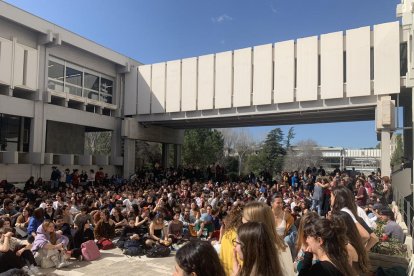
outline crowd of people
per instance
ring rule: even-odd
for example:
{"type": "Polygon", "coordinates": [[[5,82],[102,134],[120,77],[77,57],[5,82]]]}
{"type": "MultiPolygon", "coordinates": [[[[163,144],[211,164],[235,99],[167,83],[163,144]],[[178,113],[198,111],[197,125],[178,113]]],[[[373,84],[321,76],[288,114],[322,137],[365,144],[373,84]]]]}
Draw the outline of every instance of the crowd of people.
{"type": "Polygon", "coordinates": [[[52,167],[50,181],[28,179],[23,190],[17,189],[6,181],[0,182],[0,201],[3,206],[0,210],[0,273],[16,269],[30,275],[42,275],[40,268],[54,267],[58,269],[69,266],[70,261],[82,260],[81,244],[91,240],[101,245],[103,240],[114,241],[121,248],[130,241],[138,242],[146,251],[160,244],[176,251],[175,275],[367,275],[369,268],[368,252],[380,239],[404,242],[404,235],[389,206],[392,200],[392,185],[388,176],[381,177],[380,172],[364,175],[353,170],[346,172],[336,169],[328,175],[323,168],[309,168],[305,171],[283,172],[273,177],[265,173],[255,176],[252,172],[244,178],[229,181],[220,166],[210,166],[206,171],[195,168],[162,169],[159,165],[154,168],[140,171],[130,179],[107,176],[101,167],[97,172],[92,170],[88,172],[66,169],[63,173],[56,167],[52,167]],[[380,221],[385,224],[383,236],[377,237],[374,231],[380,221]]]}

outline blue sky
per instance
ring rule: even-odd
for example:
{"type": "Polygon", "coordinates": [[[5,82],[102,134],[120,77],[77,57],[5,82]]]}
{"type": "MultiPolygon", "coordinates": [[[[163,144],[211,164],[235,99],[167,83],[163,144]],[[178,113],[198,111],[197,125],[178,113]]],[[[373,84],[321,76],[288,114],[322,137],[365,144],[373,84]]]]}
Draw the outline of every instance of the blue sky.
{"type": "MultiPolygon", "coordinates": [[[[401,1],[393,0],[317,0],[312,1],[246,0],[122,0],[6,0],[12,4],[105,46],[144,63],[153,63],[195,56],[315,35],[397,20],[396,15],[396,5],[401,1]]],[[[295,125],[296,138],[293,142],[311,138],[324,146],[340,146],[353,148],[362,147],[372,147],[377,144],[374,122],[303,125],[295,125]]],[[[257,139],[263,138],[272,127],[248,128],[257,139]]],[[[286,133],[290,126],[283,126],[286,133]]]]}

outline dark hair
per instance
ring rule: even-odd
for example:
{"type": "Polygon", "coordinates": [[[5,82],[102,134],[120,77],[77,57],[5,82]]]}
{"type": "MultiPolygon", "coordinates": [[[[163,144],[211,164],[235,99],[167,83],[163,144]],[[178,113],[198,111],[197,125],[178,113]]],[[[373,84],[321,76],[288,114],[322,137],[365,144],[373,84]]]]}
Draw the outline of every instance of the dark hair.
{"type": "Polygon", "coordinates": [[[43,221],[44,217],[44,212],[43,208],[39,208],[41,207],[37,208],[33,211],[33,217],[38,220],[41,221],[43,221]]]}
{"type": "Polygon", "coordinates": [[[346,225],[344,221],[337,217],[335,217],[330,220],[323,218],[319,218],[304,226],[304,236],[306,237],[321,238],[323,242],[321,245],[321,247],[324,251],[330,260],[339,271],[341,271],[344,276],[351,276],[355,275],[355,273],[350,265],[348,261],[348,253],[346,247],[347,240],[346,231],[346,225]]]}
{"type": "Polygon", "coordinates": [[[218,255],[213,247],[209,242],[198,240],[192,240],[179,249],[176,254],[175,258],[178,266],[184,271],[188,274],[195,273],[199,276],[224,276],[225,274],[224,270],[220,262],[218,255]]]}
{"type": "Polygon", "coordinates": [[[282,271],[280,262],[278,258],[277,247],[275,243],[271,242],[273,233],[269,232],[268,228],[264,223],[252,221],[241,225],[238,230],[238,238],[241,244],[241,248],[243,255],[243,264],[239,276],[258,275],[268,276],[277,275],[282,275],[282,271]]]}
{"type": "Polygon", "coordinates": [[[333,189],[332,192],[335,197],[334,203],[332,207],[332,211],[334,211],[338,212],[343,208],[345,207],[349,209],[355,217],[358,217],[356,204],[355,203],[354,197],[351,191],[347,188],[343,186],[338,186],[333,189]]]}
{"type": "Polygon", "coordinates": [[[369,267],[369,259],[360,235],[352,218],[347,212],[341,211],[339,212],[333,212],[332,215],[333,218],[339,218],[343,220],[346,225],[346,234],[348,241],[355,249],[358,256],[358,264],[362,272],[368,273],[369,267]]]}

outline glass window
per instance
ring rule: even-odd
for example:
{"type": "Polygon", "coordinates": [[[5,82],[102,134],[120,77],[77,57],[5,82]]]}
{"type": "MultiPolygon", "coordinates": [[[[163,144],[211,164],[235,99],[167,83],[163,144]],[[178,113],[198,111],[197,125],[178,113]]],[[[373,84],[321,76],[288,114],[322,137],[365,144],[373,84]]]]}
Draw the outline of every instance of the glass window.
{"type": "Polygon", "coordinates": [[[80,71],[69,67],[66,67],[66,82],[70,84],[76,85],[82,87],[82,74],[84,74],[80,71]]]}
{"type": "Polygon", "coordinates": [[[48,77],[53,79],[58,80],[63,82],[64,80],[64,65],[62,64],[57,63],[53,61],[49,60],[48,71],[48,77]]]}
{"type": "Polygon", "coordinates": [[[87,89],[98,91],[99,91],[99,77],[91,74],[89,73],[85,73],[85,80],[84,87],[87,89]]]}
{"type": "Polygon", "coordinates": [[[53,80],[49,80],[48,83],[48,88],[55,91],[62,92],[64,91],[63,83],[61,82],[60,82],[53,80]]]}
{"type": "Polygon", "coordinates": [[[98,102],[99,98],[99,93],[91,91],[86,90],[86,92],[85,90],[86,94],[85,96],[90,99],[97,100],[98,102]]]}
{"type": "Polygon", "coordinates": [[[105,78],[101,78],[101,85],[100,92],[104,92],[103,93],[112,95],[113,87],[113,81],[105,78]]]}
{"type": "Polygon", "coordinates": [[[112,96],[110,95],[101,94],[100,97],[102,102],[108,103],[112,103],[112,96]]]}
{"type": "Polygon", "coordinates": [[[65,91],[70,93],[70,94],[78,96],[82,96],[82,88],[74,86],[67,84],[66,83],[65,90],[65,91]]]}

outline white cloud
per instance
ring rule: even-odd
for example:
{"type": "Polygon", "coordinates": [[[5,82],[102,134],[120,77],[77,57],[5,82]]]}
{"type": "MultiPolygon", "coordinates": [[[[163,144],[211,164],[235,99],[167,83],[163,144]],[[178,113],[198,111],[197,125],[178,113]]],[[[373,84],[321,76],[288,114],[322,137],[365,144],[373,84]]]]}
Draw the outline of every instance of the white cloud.
{"type": "Polygon", "coordinates": [[[270,8],[273,13],[277,13],[276,5],[276,1],[270,0],[269,3],[270,8]]]}
{"type": "Polygon", "coordinates": [[[232,21],[233,19],[232,17],[226,14],[222,14],[224,15],[219,15],[221,16],[211,18],[212,22],[215,23],[221,23],[225,21],[232,21]]]}

